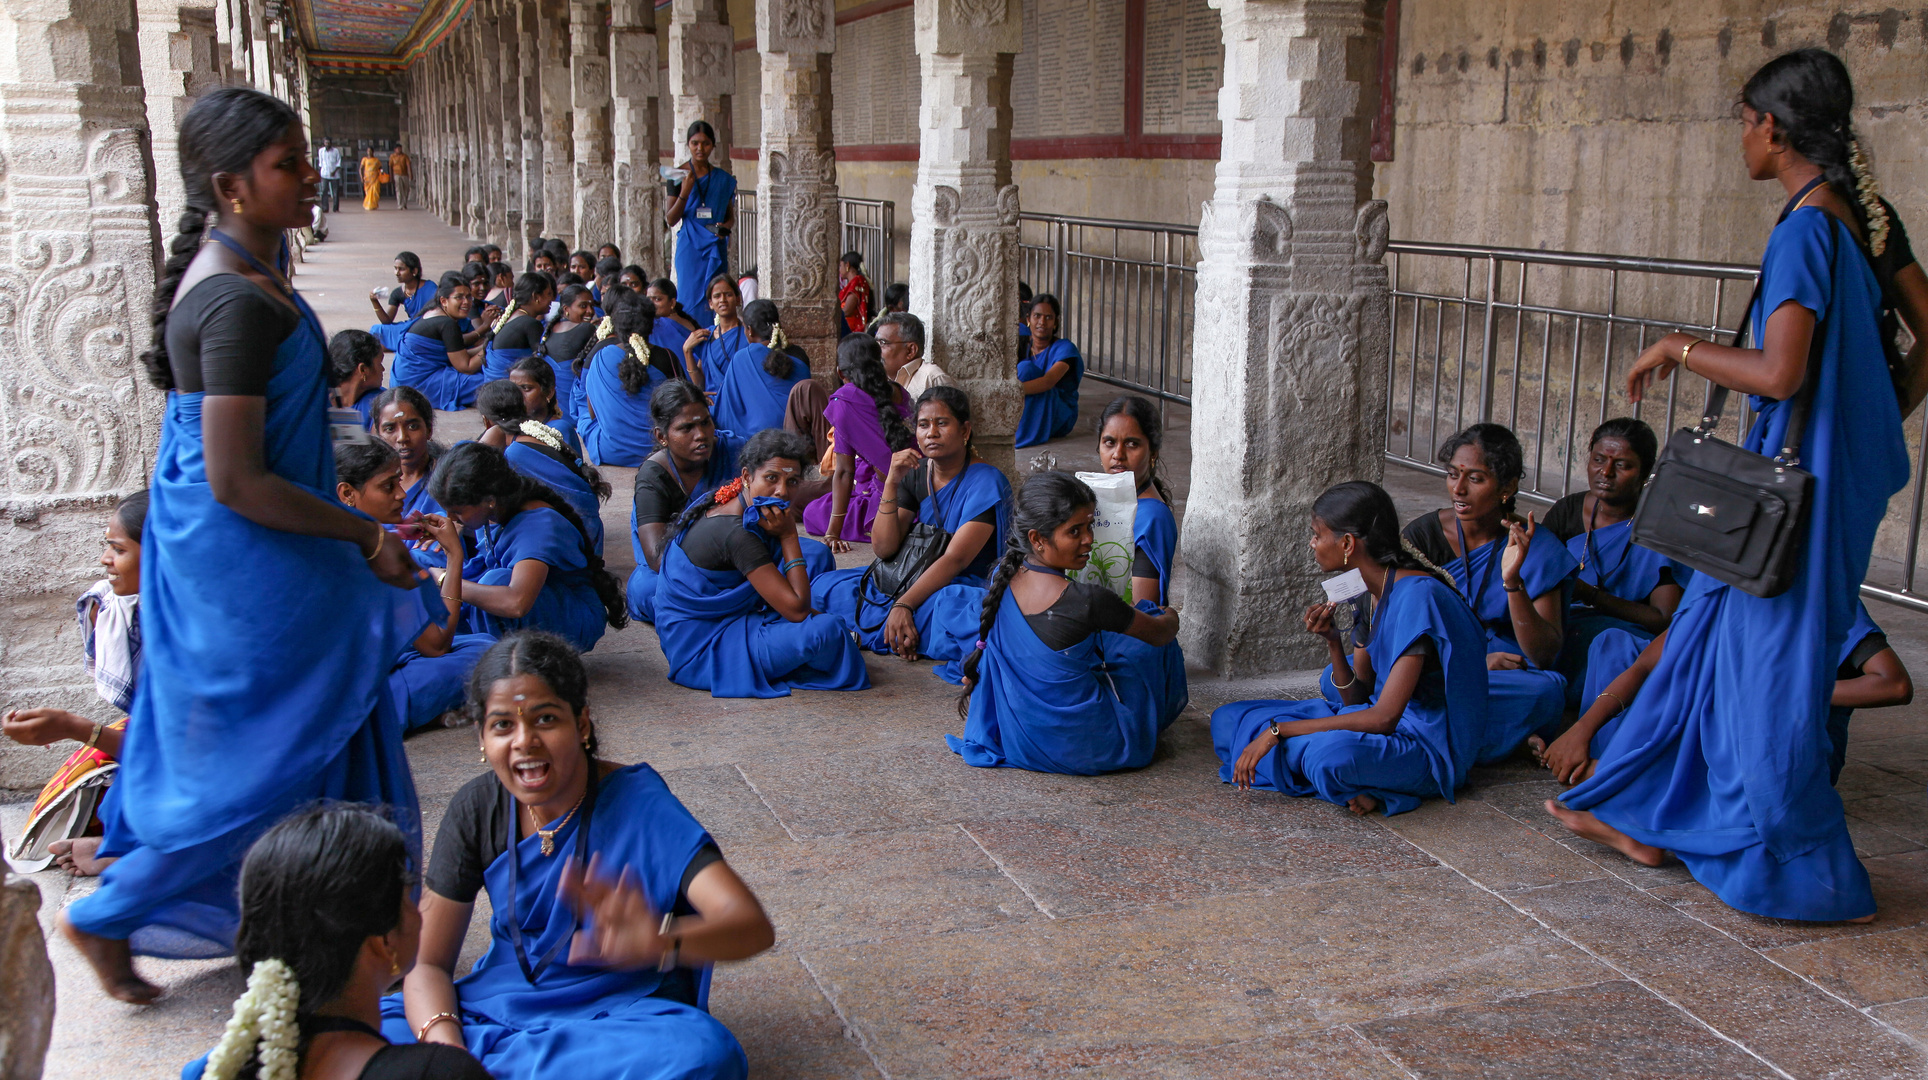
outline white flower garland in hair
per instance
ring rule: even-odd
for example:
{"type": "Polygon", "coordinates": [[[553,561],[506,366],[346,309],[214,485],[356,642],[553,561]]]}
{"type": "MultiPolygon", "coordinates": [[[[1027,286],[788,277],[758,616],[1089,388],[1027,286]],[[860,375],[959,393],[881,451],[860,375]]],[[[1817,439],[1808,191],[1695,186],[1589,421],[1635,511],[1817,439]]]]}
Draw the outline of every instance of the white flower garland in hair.
{"type": "Polygon", "coordinates": [[[606,339],[614,336],[613,317],[606,315],[598,322],[595,333],[598,340],[606,339]]]}
{"type": "Polygon", "coordinates": [[[780,324],[772,323],[768,346],[771,350],[779,352],[785,351],[788,345],[788,340],[780,324]]]}
{"type": "Polygon", "coordinates": [[[494,324],[491,332],[499,334],[509,321],[515,317],[519,310],[517,306],[511,304],[508,310],[503,313],[494,324]]]}
{"type": "Polygon", "coordinates": [[[636,359],[641,363],[648,366],[650,354],[648,342],[642,335],[633,334],[628,337],[628,347],[636,359]]]}
{"type": "Polygon", "coordinates": [[[1868,244],[1870,253],[1878,257],[1884,253],[1890,227],[1889,216],[1879,197],[1879,190],[1859,140],[1850,138],[1850,165],[1856,181],[1858,199],[1866,215],[1869,227],[1868,244]]]}
{"type": "Polygon", "coordinates": [[[520,425],[518,430],[523,435],[535,438],[557,452],[564,452],[564,445],[560,432],[550,426],[534,420],[524,420],[520,425]]]}
{"type": "Polygon", "coordinates": [[[298,1069],[298,1027],[296,1019],[300,987],[292,969],[282,960],[269,958],[255,963],[244,994],[237,999],[221,1040],[208,1057],[203,1075],[206,1080],[233,1080],[250,1058],[259,1057],[259,1080],[296,1080],[298,1069]]]}

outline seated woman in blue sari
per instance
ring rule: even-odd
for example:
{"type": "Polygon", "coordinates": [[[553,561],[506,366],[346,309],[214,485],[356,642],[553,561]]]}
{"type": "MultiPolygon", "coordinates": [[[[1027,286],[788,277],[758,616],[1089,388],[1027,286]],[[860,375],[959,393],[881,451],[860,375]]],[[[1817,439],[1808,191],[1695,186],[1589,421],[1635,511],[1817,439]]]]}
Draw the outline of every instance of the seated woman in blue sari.
{"type": "Polygon", "coordinates": [[[617,289],[610,299],[610,313],[599,326],[597,338],[586,345],[574,365],[579,392],[575,420],[588,459],[598,465],[638,466],[655,448],[649,402],[656,388],[677,375],[673,354],[646,340],[653,318],[646,298],[617,289]]]}
{"type": "MultiPolygon", "coordinates": [[[[709,284],[709,301],[714,320],[712,324],[688,332],[680,347],[686,378],[700,389],[718,387],[731,358],[750,343],[745,335],[740,315],[743,304],[741,293],[734,278],[725,271],[716,275],[709,284]]],[[[659,318],[657,326],[666,333],[680,326],[674,319],[659,318]]]]}
{"type": "Polygon", "coordinates": [[[1102,414],[1098,450],[1099,462],[1106,473],[1133,473],[1138,493],[1133,529],[1134,545],[1131,595],[1134,601],[1160,607],[1168,605],[1178,534],[1165,483],[1157,474],[1158,457],[1162,444],[1162,428],[1157,407],[1143,397],[1128,395],[1112,399],[1102,414]]]}
{"type": "MultiPolygon", "coordinates": [[[[669,277],[660,277],[649,282],[643,292],[649,301],[659,325],[651,329],[658,330],[669,340],[673,334],[679,334],[685,342],[689,334],[700,328],[699,324],[678,298],[678,286],[669,277]]],[[[667,346],[674,352],[681,352],[673,339],[667,346]]]]}
{"type": "Polygon", "coordinates": [[[1531,734],[1546,739],[1556,735],[1566,704],[1566,680],[1556,667],[1564,639],[1564,620],[1569,583],[1578,565],[1557,536],[1514,513],[1514,498],[1523,475],[1523,451],[1515,435],[1504,426],[1482,422],[1447,438],[1436,457],[1445,468],[1451,507],[1416,518],[1404,531],[1404,538],[1447,573],[1488,630],[1489,697],[1485,731],[1477,760],[1486,763],[1509,757],[1531,734]]]}
{"type": "MultiPolygon", "coordinates": [[[[1000,554],[998,537],[1009,535],[1010,485],[998,468],[974,459],[969,398],[954,386],[928,388],[917,401],[913,415],[917,446],[893,455],[872,529],[872,548],[879,561],[895,557],[915,525],[925,524],[950,536],[941,554],[899,596],[884,595],[862,568],[840,569],[817,578],[811,593],[814,608],[837,615],[867,649],[908,659],[928,658],[954,663],[964,659],[977,640],[986,585],[1000,554]]],[[[944,666],[937,673],[954,684],[960,677],[954,666],[944,666]]]]}
{"type": "Polygon", "coordinates": [[[338,332],[329,340],[328,353],[331,407],[339,409],[353,409],[360,413],[365,431],[374,431],[374,403],[381,393],[386,376],[383,347],[376,338],[364,331],[350,329],[338,332]]]}
{"type": "MultiPolygon", "coordinates": [[[[443,509],[430,494],[429,479],[445,448],[433,439],[435,411],[420,392],[411,387],[390,387],[376,398],[372,411],[376,418],[375,435],[396,450],[401,462],[400,483],[403,497],[402,514],[405,518],[427,513],[444,513],[443,509]]],[[[425,566],[445,566],[441,550],[425,540],[410,541],[415,560],[425,566]]]]}
{"type": "Polygon", "coordinates": [[[476,440],[501,450],[511,466],[524,475],[545,484],[567,499],[585,526],[592,549],[599,553],[603,551],[604,529],[600,509],[613,490],[598,470],[566,448],[559,432],[528,417],[523,391],[507,379],[485,384],[477,395],[477,409],[488,426],[476,440]]]}
{"type": "Polygon", "coordinates": [[[1856,855],[1840,798],[1828,781],[1829,704],[1839,660],[1887,501],[1908,480],[1909,460],[1881,328],[1885,270],[1869,256],[1881,256],[1895,221],[1885,203],[1857,201],[1856,183],[1874,184],[1850,159],[1853,91],[1845,65],[1831,53],[1809,48],[1774,58],[1741,91],[1742,149],[1751,177],[1777,180],[1789,198],[1766,246],[1747,337],[1760,348],[1726,346],[1672,333],[1645,350],[1628,373],[1628,395],[1636,402],[1678,368],[1751,396],[1757,419],[1741,445],[1766,455],[1786,447],[1794,398],[1806,392],[1811,403],[1799,444],[1800,463],[1815,479],[1795,580],[1779,596],[1759,597],[1696,572],[1664,638],[1656,639],[1654,665],[1599,756],[1591,777],[1546,808],[1569,829],[1650,866],[1676,854],[1696,879],[1731,907],[1764,917],[1812,921],[1868,921],[1876,907],[1868,874],[1856,855]]]}
{"type": "Polygon", "coordinates": [[[915,439],[908,422],[911,401],[906,391],[887,376],[878,341],[868,334],[850,333],[838,343],[837,370],[843,381],[824,406],[821,414],[833,433],[831,449],[834,460],[831,490],[807,504],[802,518],[807,531],[825,536],[834,552],[848,551],[848,542],[868,543],[893,455],[911,447],[915,439]]]}
{"type": "Polygon", "coordinates": [[[460,588],[475,628],[500,638],[518,629],[539,628],[563,637],[581,651],[590,651],[607,628],[619,629],[627,623],[620,583],[605,569],[601,555],[590,545],[586,525],[567,499],[553,489],[517,471],[498,449],[479,443],[461,443],[446,454],[431,480],[431,491],[449,514],[477,536],[477,554],[459,570],[466,579],[460,588]]]}
{"type": "Polygon", "coordinates": [[[402,334],[415,319],[419,318],[434,300],[437,290],[435,283],[425,281],[419,256],[410,251],[402,251],[394,259],[394,272],[397,284],[392,290],[375,289],[371,295],[371,302],[379,320],[368,329],[388,351],[399,349],[402,334]],[[388,304],[382,303],[385,295],[388,304]]]}
{"type": "MultiPolygon", "coordinates": [[[[443,612],[423,608],[408,620],[414,625],[428,624],[399,654],[388,679],[396,705],[396,718],[404,734],[433,725],[462,703],[467,677],[483,653],[496,639],[488,634],[459,634],[462,606],[460,574],[442,581],[443,612]]],[[[442,514],[425,514],[409,527],[403,524],[399,458],[388,444],[369,440],[342,444],[336,450],[337,497],[348,508],[364,513],[394,532],[411,531],[434,542],[440,551],[458,565],[463,561],[464,547],[458,525],[442,514]]]]}
{"type": "Polygon", "coordinates": [[[535,349],[542,342],[544,327],[543,320],[554,298],[555,288],[552,280],[545,275],[526,273],[516,279],[507,308],[493,326],[491,336],[486,345],[482,370],[486,381],[508,378],[511,369],[518,361],[535,356],[535,349]]]}
{"type": "Polygon", "coordinates": [[[1392,499],[1378,485],[1354,481],[1330,489],[1314,503],[1311,544],[1316,563],[1327,572],[1358,570],[1372,603],[1355,607],[1350,662],[1334,617],[1337,604],[1315,603],[1305,612],[1305,630],[1326,639],[1340,700],[1241,701],[1217,708],[1210,721],[1222,781],[1301,796],[1314,796],[1364,815],[1381,808],[1388,816],[1415,809],[1425,797],[1452,799],[1474,763],[1487,725],[1486,629],[1456,592],[1449,576],[1402,542],[1392,499]]]}
{"type": "Polygon", "coordinates": [[[485,379],[482,373],[484,344],[473,344],[462,328],[472,309],[472,290],[458,273],[445,274],[438,286],[437,312],[414,321],[403,335],[396,351],[395,385],[419,389],[435,408],[450,411],[465,409],[473,403],[475,391],[485,379]]]}
{"type": "Polygon", "coordinates": [[[560,288],[554,307],[555,314],[538,345],[537,354],[547,361],[552,370],[558,406],[573,423],[579,408],[579,390],[575,375],[575,361],[596,335],[598,318],[588,290],[580,285],[567,285],[560,288]]]}
{"type": "Polygon", "coordinates": [[[862,690],[870,685],[862,656],[837,617],[812,612],[810,572],[790,505],[808,456],[806,440],[793,433],[766,429],[748,441],[739,456],[740,475],[708,498],[691,498],[663,557],[655,601],[656,630],[674,683],[721,697],[786,697],[794,690],[862,690]]]}
{"type": "Polygon", "coordinates": [[[966,724],[964,736],[946,735],[946,743],[970,765],[1091,776],[1150,764],[1160,735],[1187,705],[1187,684],[1175,610],[1134,608],[1104,586],[1066,580],[1089,562],[1096,497],[1088,486],[1068,473],[1048,472],[1029,477],[1014,496],[1011,532],[983,603],[979,639],[959,668],[965,692],[958,709],[966,724]]]}
{"type": "Polygon", "coordinates": [[[713,409],[720,428],[745,435],[783,427],[789,396],[796,384],[810,377],[809,364],[800,347],[790,345],[779,323],[778,307],[769,300],[756,300],[745,307],[742,319],[747,344],[732,357],[716,384],[704,387],[713,396],[713,409]]]}
{"type": "Polygon", "coordinates": [[[1076,345],[1058,336],[1062,310],[1056,296],[1045,292],[1035,296],[1026,319],[1029,332],[1016,372],[1025,398],[1015,437],[1015,446],[1023,448],[1070,435],[1078,416],[1079,387],[1085,366],[1076,345]]]}
{"type": "Polygon", "coordinates": [[[561,436],[565,449],[580,455],[581,445],[573,420],[562,412],[553,370],[542,356],[530,356],[512,365],[508,377],[522,392],[528,417],[549,427],[561,436]]]}
{"type": "Polygon", "coordinates": [[[490,770],[457,791],[438,832],[422,885],[420,953],[400,996],[382,1000],[383,1033],[397,1044],[417,1041],[469,1048],[497,1080],[602,1080],[740,1080],[748,1071],[737,1039],[705,1010],[712,964],[751,958],[774,944],[774,928],[755,897],[728,865],[714,840],[648,764],[622,765],[600,759],[582,662],[564,641],[527,630],[498,643],[483,659],[470,683],[470,706],[490,770]],[[489,897],[491,947],[466,976],[454,977],[479,893],[489,897]]]}
{"type": "Polygon", "coordinates": [[[710,325],[713,319],[707,304],[708,284],[717,274],[727,272],[730,237],[735,221],[736,177],[711,165],[710,158],[716,147],[716,135],[710,124],[700,119],[689,124],[685,138],[690,155],[682,185],[665,210],[666,224],[675,231],[674,273],[681,302],[700,325],[710,325]]]}

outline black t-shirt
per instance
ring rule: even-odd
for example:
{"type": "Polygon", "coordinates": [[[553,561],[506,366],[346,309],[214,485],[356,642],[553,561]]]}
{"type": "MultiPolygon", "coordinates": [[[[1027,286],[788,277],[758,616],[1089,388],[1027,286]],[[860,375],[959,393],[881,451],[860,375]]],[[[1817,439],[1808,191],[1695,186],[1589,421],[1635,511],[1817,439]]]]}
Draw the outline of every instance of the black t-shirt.
{"type": "Polygon", "coordinates": [[[1563,543],[1586,531],[1584,508],[1587,492],[1583,490],[1565,496],[1558,500],[1548,509],[1539,525],[1553,532],[1563,543]]]}
{"type": "Polygon", "coordinates": [[[1428,511],[1408,524],[1401,535],[1420,550],[1425,557],[1437,566],[1444,567],[1460,557],[1453,550],[1439,521],[1438,512],[1428,511]]]}
{"type": "MultiPolygon", "coordinates": [[[[899,482],[897,505],[921,512],[922,501],[930,495],[929,478],[932,466],[925,464],[906,474],[899,482]]],[[[963,573],[987,578],[997,558],[999,545],[995,534],[996,522],[996,506],[991,506],[970,520],[990,524],[993,529],[993,536],[985,542],[963,573]]],[[[952,489],[957,477],[937,492],[936,502],[940,510],[947,508],[949,499],[957,497],[952,489]]],[[[944,523],[940,520],[925,522],[940,529],[944,523]]]]}
{"type": "Polygon", "coordinates": [[[1861,677],[1864,673],[1864,667],[1874,656],[1890,647],[1884,632],[1878,630],[1870,633],[1857,644],[1850,653],[1847,660],[1837,670],[1837,680],[1851,679],[1861,677]]]}
{"type": "Polygon", "coordinates": [[[437,1043],[415,1043],[389,1046],[378,1050],[368,1061],[359,1075],[359,1080],[489,1080],[490,1073],[463,1048],[437,1043]]]}
{"type": "Polygon", "coordinates": [[[638,468],[634,480],[634,508],[638,525],[672,522],[686,508],[689,498],[672,472],[652,457],[648,459],[638,468]]]}
{"type": "Polygon", "coordinates": [[[1877,276],[1890,284],[1884,295],[1884,307],[1899,307],[1900,297],[1892,290],[1892,279],[1896,272],[1917,261],[1901,217],[1887,200],[1882,199],[1881,203],[1887,211],[1889,226],[1883,253],[1871,259],[1878,272],[1877,276]]]}
{"type": "Polygon", "coordinates": [[[463,333],[458,322],[452,317],[444,315],[438,315],[423,318],[413,323],[408,329],[408,333],[433,339],[439,339],[446,350],[450,352],[458,352],[467,349],[463,333]]]}
{"type": "Polygon", "coordinates": [[[766,544],[743,527],[741,517],[735,513],[704,517],[689,528],[682,541],[685,554],[696,567],[713,571],[734,570],[746,577],[760,567],[775,564],[766,544]]]}
{"type": "MultiPolygon", "coordinates": [[[[1146,548],[1139,547],[1135,549],[1132,570],[1132,577],[1139,578],[1158,579],[1162,577],[1161,569],[1156,563],[1146,548]]],[[[1150,599],[1156,601],[1157,597],[1146,597],[1150,599]]]]}
{"type": "Polygon", "coordinates": [[[1137,611],[1110,590],[1098,585],[1073,581],[1051,606],[1042,612],[1024,616],[1031,629],[1047,647],[1059,651],[1075,646],[1100,630],[1123,634],[1129,628],[1137,611]]]}
{"type": "Polygon", "coordinates": [[[530,315],[518,315],[510,320],[494,337],[494,343],[497,349],[533,349],[540,343],[542,335],[542,321],[530,315]]]}
{"type": "Polygon", "coordinates": [[[181,392],[234,396],[265,396],[279,347],[298,326],[302,318],[292,307],[271,298],[261,287],[239,274],[221,273],[204,278],[176,302],[166,321],[166,342],[175,385],[181,392]]]}
{"type": "MultiPolygon", "coordinates": [[[[406,289],[398,285],[389,294],[388,302],[390,306],[399,306],[410,300],[410,294],[406,289]]],[[[417,288],[418,293],[421,288],[426,287],[428,283],[424,281],[417,288]]],[[[406,318],[406,311],[397,314],[406,318]]]]}
{"type": "Polygon", "coordinates": [[[561,361],[573,361],[579,356],[594,333],[596,324],[592,322],[582,324],[567,330],[550,332],[543,344],[543,350],[549,357],[561,361]]]}

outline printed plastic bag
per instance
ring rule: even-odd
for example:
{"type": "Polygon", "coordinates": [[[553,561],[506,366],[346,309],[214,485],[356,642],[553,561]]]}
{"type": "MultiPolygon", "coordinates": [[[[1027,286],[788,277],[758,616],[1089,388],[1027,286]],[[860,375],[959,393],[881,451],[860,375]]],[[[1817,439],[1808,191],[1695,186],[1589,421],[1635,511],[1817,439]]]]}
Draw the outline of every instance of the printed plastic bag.
{"type": "Polygon", "coordinates": [[[1131,590],[1132,567],[1135,555],[1134,534],[1137,494],[1135,476],[1129,472],[1113,474],[1078,471],[1075,476],[1092,488],[1098,499],[1093,520],[1094,542],[1090,560],[1085,569],[1073,575],[1074,580],[1101,585],[1112,590],[1128,603],[1133,601],[1131,590]]]}

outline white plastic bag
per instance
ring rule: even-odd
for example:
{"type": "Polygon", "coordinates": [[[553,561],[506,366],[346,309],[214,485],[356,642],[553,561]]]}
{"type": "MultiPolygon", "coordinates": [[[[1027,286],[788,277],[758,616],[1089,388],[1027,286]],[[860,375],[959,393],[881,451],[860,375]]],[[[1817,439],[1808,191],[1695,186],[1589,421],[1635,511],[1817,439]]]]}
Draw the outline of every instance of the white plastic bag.
{"type": "Polygon", "coordinates": [[[1132,566],[1135,556],[1134,535],[1137,495],[1135,476],[1129,472],[1115,473],[1078,472],[1075,476],[1092,488],[1098,499],[1093,520],[1094,542],[1090,560],[1085,568],[1073,575],[1074,580],[1100,585],[1110,589],[1129,603],[1133,600],[1131,593],[1132,566]]]}

